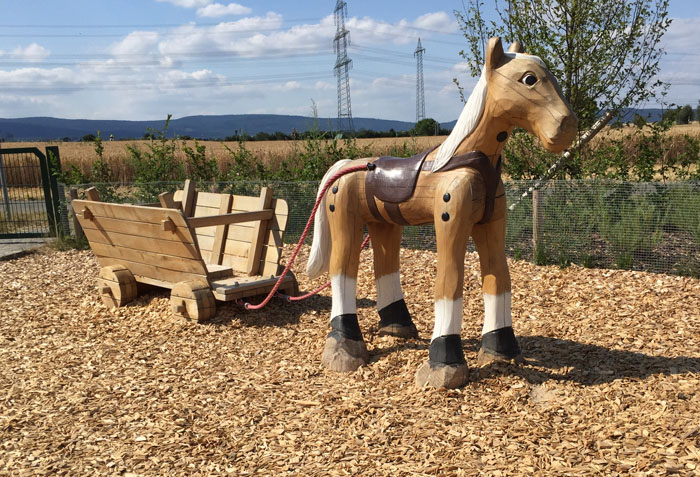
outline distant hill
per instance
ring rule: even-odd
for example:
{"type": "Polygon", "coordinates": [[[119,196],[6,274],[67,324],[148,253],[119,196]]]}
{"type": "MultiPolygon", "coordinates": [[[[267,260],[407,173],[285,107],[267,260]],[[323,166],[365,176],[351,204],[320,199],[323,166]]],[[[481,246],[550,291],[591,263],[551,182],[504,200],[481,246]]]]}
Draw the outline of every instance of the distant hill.
{"type": "MultiPolygon", "coordinates": [[[[67,138],[78,140],[88,134],[96,134],[99,129],[103,138],[114,135],[115,139],[135,139],[143,137],[148,128],[163,130],[165,120],[149,121],[136,121],[64,119],[45,117],[33,117],[31,118],[5,119],[0,118],[0,138],[12,141],[53,140],[67,138]]],[[[310,117],[260,114],[245,115],[191,116],[171,120],[167,136],[187,136],[204,139],[220,139],[242,133],[253,135],[259,132],[274,133],[279,131],[289,135],[294,131],[303,132],[313,128],[314,119],[310,117]]],[[[415,124],[411,122],[366,118],[353,118],[355,128],[378,131],[407,131],[415,124]]],[[[317,118],[318,130],[335,130],[336,118],[317,118]]],[[[448,123],[450,127],[454,126],[454,122],[448,123]]]]}
{"type": "MultiPolygon", "coordinates": [[[[10,141],[36,141],[59,140],[66,138],[77,140],[88,134],[96,134],[99,130],[105,139],[112,135],[117,139],[141,139],[149,128],[160,130],[164,127],[164,120],[144,121],[64,119],[47,117],[32,117],[28,118],[6,119],[0,118],[0,138],[10,141]]],[[[203,139],[220,139],[244,132],[254,136],[257,132],[274,133],[279,131],[290,135],[293,131],[304,132],[313,127],[314,119],[310,117],[266,114],[246,114],[242,115],[211,115],[191,116],[171,120],[168,136],[187,136],[203,139]]],[[[356,130],[388,131],[392,129],[396,131],[406,131],[415,126],[413,122],[364,118],[353,118],[356,130]]],[[[636,112],[651,121],[659,121],[663,110],[659,109],[635,109],[626,111],[621,116],[622,122],[631,122],[636,112]]],[[[320,130],[335,130],[336,118],[318,118],[317,124],[320,130]]],[[[442,128],[451,130],[456,121],[441,123],[442,128]]]]}

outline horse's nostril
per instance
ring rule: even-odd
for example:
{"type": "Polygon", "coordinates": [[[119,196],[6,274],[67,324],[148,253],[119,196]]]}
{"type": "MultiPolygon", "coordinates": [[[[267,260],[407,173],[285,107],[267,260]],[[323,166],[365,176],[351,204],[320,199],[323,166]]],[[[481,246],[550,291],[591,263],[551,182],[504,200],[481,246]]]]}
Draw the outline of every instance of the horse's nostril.
{"type": "Polygon", "coordinates": [[[572,133],[576,131],[578,126],[578,121],[575,115],[572,114],[565,117],[561,124],[560,128],[562,132],[567,132],[572,133]]]}

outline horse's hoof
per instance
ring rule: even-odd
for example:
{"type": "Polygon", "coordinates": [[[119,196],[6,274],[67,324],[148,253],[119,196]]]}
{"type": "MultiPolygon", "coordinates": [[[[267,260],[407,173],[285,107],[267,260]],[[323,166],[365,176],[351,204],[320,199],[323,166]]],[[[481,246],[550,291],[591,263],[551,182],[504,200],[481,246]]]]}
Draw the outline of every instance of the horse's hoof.
{"type": "Polygon", "coordinates": [[[392,303],[379,311],[380,320],[379,325],[379,335],[389,335],[405,339],[418,338],[418,332],[412,320],[404,299],[401,299],[392,303]]]}
{"type": "Polygon", "coordinates": [[[477,365],[481,367],[489,365],[493,363],[518,364],[518,365],[526,363],[521,353],[514,356],[508,356],[490,351],[482,348],[478,354],[477,361],[477,365]]]}
{"type": "Polygon", "coordinates": [[[465,363],[450,365],[433,362],[428,359],[417,371],[415,377],[416,385],[420,388],[428,387],[453,389],[464,386],[468,381],[469,373],[467,364],[465,363]]]}
{"type": "Polygon", "coordinates": [[[369,355],[364,340],[353,340],[338,336],[329,336],[326,341],[322,357],[322,362],[324,366],[330,370],[340,372],[352,372],[369,362],[369,355]]]}
{"type": "Polygon", "coordinates": [[[378,333],[380,336],[384,335],[388,335],[405,339],[414,339],[418,338],[418,331],[414,324],[412,323],[409,325],[390,324],[388,325],[379,327],[378,333]]]}
{"type": "Polygon", "coordinates": [[[478,366],[484,366],[494,362],[522,364],[524,362],[519,345],[513,331],[512,327],[505,327],[488,332],[483,335],[480,349],[477,360],[478,366]]]}

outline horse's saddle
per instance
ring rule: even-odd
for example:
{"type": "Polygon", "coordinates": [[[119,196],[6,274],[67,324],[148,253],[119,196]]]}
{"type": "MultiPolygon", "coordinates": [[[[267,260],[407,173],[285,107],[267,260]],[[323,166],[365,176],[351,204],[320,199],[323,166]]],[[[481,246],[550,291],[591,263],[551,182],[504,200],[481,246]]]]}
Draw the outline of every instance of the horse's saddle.
{"type": "MultiPolygon", "coordinates": [[[[425,160],[434,147],[409,158],[402,158],[383,156],[371,163],[365,181],[365,192],[369,209],[378,220],[385,222],[376,205],[375,198],[384,202],[385,209],[393,222],[403,225],[409,225],[400,212],[398,204],[407,201],[414,193],[420,172],[424,170],[431,170],[434,162],[425,160]]],[[[492,216],[497,187],[500,181],[501,165],[501,157],[498,161],[497,168],[493,166],[486,155],[479,151],[474,151],[454,157],[439,171],[447,171],[465,167],[473,169],[479,172],[485,184],[485,203],[484,212],[480,224],[489,222],[492,216]]]]}

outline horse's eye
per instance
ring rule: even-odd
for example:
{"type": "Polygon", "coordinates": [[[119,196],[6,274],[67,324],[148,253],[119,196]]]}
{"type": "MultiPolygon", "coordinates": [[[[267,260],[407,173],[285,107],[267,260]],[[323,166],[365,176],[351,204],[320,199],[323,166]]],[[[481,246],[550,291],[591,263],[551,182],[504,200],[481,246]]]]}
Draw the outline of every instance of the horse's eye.
{"type": "Polygon", "coordinates": [[[534,74],[530,73],[526,73],[521,79],[520,81],[528,86],[532,86],[536,84],[538,81],[538,79],[534,74]]]}

